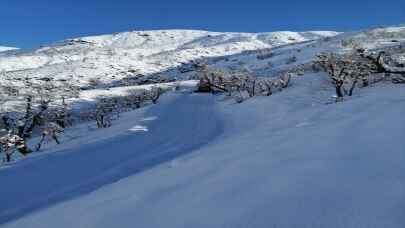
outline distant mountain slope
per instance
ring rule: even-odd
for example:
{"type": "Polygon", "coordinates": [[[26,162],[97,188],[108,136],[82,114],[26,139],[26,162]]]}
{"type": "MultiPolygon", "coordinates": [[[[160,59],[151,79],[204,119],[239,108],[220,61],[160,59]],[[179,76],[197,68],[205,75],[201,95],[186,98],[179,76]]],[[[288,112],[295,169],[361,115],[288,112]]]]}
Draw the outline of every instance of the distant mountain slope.
{"type": "Polygon", "coordinates": [[[12,50],[16,50],[17,48],[12,47],[8,47],[0,46],[0,52],[12,50]]]}
{"type": "Polygon", "coordinates": [[[140,31],[120,33],[110,35],[94,36],[65,40],[50,46],[40,48],[33,51],[21,51],[17,53],[0,55],[0,71],[8,71],[10,77],[17,77],[29,75],[51,75],[56,78],[67,78],[80,84],[86,84],[92,78],[97,78],[107,83],[129,76],[158,73],[182,66],[194,61],[199,61],[210,58],[239,54],[244,52],[272,48],[288,44],[304,42],[337,35],[337,32],[277,32],[253,34],[249,33],[226,33],[186,30],[160,30],[158,31],[140,31]]]}
{"type": "Polygon", "coordinates": [[[263,75],[270,75],[311,62],[316,55],[324,51],[347,51],[355,47],[363,47],[369,49],[380,48],[400,43],[405,41],[405,27],[388,27],[365,30],[360,32],[339,33],[335,32],[297,32],[241,33],[229,33],[187,30],[167,30],[126,32],[107,35],[85,37],[65,40],[49,46],[45,46],[34,50],[21,50],[13,52],[0,52],[0,72],[5,72],[3,76],[7,78],[38,77],[52,77],[56,79],[68,80],[81,86],[86,86],[95,81],[99,82],[106,86],[122,84],[123,79],[129,78],[144,81],[151,78],[166,79],[185,79],[193,75],[194,63],[202,63],[235,70],[248,70],[263,75]]]}

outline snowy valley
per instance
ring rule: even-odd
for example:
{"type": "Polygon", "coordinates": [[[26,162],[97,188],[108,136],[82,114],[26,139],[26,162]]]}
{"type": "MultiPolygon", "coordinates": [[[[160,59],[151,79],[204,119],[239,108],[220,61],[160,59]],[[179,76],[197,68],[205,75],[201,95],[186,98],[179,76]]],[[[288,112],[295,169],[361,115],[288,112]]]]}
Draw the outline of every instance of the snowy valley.
{"type": "Polygon", "coordinates": [[[2,143],[0,173],[0,228],[83,227],[87,228],[134,227],[256,227],[322,227],[337,228],[404,227],[405,193],[405,120],[405,27],[398,26],[343,33],[329,31],[250,33],[226,33],[186,30],[139,31],[70,39],[33,50],[16,49],[0,52],[0,135],[2,143]]]}

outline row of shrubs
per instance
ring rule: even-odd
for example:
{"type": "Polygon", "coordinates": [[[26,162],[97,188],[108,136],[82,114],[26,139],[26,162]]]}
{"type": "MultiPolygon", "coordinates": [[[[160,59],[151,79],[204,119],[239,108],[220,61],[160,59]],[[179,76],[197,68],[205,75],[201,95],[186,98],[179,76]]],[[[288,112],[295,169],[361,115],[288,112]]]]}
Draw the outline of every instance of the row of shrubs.
{"type": "Polygon", "coordinates": [[[73,125],[85,121],[95,121],[97,128],[106,128],[112,126],[112,120],[120,117],[120,113],[140,108],[149,104],[156,104],[165,90],[159,87],[151,87],[151,89],[132,90],[128,91],[126,95],[110,97],[105,96],[97,99],[94,104],[82,109],[78,111],[73,110],[70,103],[66,102],[66,97],[57,100],[50,97],[35,97],[32,95],[27,95],[24,104],[24,111],[18,112],[5,112],[1,114],[0,125],[0,154],[3,154],[3,162],[10,162],[14,154],[18,152],[24,156],[40,150],[44,141],[49,140],[54,141],[58,144],[61,143],[59,139],[60,135],[64,133],[65,128],[71,127],[73,125]],[[29,147],[27,141],[36,136],[40,137],[34,148],[29,147]]]}

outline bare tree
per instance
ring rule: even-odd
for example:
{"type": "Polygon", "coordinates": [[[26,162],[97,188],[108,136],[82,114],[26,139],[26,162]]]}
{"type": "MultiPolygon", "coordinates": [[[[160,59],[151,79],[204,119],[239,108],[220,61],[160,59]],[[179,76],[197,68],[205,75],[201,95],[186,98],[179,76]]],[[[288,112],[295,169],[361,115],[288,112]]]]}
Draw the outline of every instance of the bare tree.
{"type": "Polygon", "coordinates": [[[286,60],[286,64],[291,64],[297,62],[297,57],[296,56],[292,56],[290,57],[286,60]]]}
{"type": "Polygon", "coordinates": [[[386,59],[392,58],[389,54],[383,51],[375,52],[368,52],[364,49],[357,49],[347,54],[326,53],[320,54],[315,62],[315,64],[329,74],[336,90],[337,101],[342,100],[345,95],[352,96],[354,90],[359,84],[361,82],[360,86],[366,87],[373,83],[380,81],[381,79],[377,80],[373,80],[373,75],[390,74],[400,75],[392,80],[394,83],[402,80],[405,74],[405,67],[400,67],[392,66],[386,63],[386,59]]]}
{"type": "Polygon", "coordinates": [[[113,124],[111,123],[114,110],[116,109],[116,105],[111,98],[103,97],[98,100],[98,101],[96,105],[95,116],[96,123],[98,128],[107,128],[109,127],[113,124]]]}
{"type": "Polygon", "coordinates": [[[258,84],[259,84],[260,92],[262,94],[265,96],[271,96],[273,94],[274,82],[273,80],[266,78],[261,80],[260,80],[258,84]]]}
{"type": "Polygon", "coordinates": [[[199,70],[200,80],[196,92],[200,92],[223,93],[227,96],[233,97],[237,103],[242,103],[247,97],[253,97],[259,95],[271,96],[276,91],[280,91],[288,87],[291,81],[291,74],[287,73],[278,78],[264,77],[256,77],[253,73],[246,70],[237,72],[233,71],[221,71],[204,66],[199,70]]]}
{"type": "Polygon", "coordinates": [[[290,85],[291,79],[291,74],[289,73],[282,75],[279,80],[282,88],[284,89],[288,87],[290,85]]]}
{"type": "Polygon", "coordinates": [[[48,137],[55,141],[58,144],[60,144],[60,142],[58,138],[59,134],[63,132],[63,128],[58,125],[57,123],[51,122],[43,126],[42,127],[41,139],[40,140],[37,144],[36,151],[38,151],[40,150],[42,145],[46,138],[48,138],[48,137]]]}
{"type": "Polygon", "coordinates": [[[12,156],[16,151],[22,144],[22,137],[21,139],[18,135],[12,134],[10,131],[9,133],[2,137],[0,137],[0,152],[4,153],[5,155],[5,157],[3,159],[4,162],[10,162],[12,157],[12,156]]]}
{"type": "Polygon", "coordinates": [[[163,93],[163,89],[159,87],[154,86],[152,87],[151,88],[149,92],[149,96],[153,104],[156,104],[158,100],[163,93]]]}
{"type": "Polygon", "coordinates": [[[13,111],[1,110],[3,132],[9,132],[8,135],[15,135],[19,137],[18,146],[14,148],[24,156],[33,151],[28,147],[27,142],[34,134],[42,134],[45,127],[51,123],[57,124],[63,128],[71,124],[71,118],[69,106],[65,99],[77,97],[79,92],[78,87],[72,85],[71,82],[61,80],[59,81],[54,80],[52,75],[44,77],[28,75],[24,78],[16,79],[9,79],[7,84],[0,82],[0,88],[6,86],[6,90],[0,89],[0,98],[5,102],[10,101],[14,104],[13,111]]]}

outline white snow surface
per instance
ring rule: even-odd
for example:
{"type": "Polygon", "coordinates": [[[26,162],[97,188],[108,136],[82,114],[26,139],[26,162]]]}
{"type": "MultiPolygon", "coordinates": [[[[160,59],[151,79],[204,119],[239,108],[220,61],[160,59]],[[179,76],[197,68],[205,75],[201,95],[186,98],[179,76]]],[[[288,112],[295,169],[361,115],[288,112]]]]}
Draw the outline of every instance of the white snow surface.
{"type": "MultiPolygon", "coordinates": [[[[158,104],[125,113],[107,129],[96,129],[93,123],[86,123],[69,128],[61,139],[62,145],[46,144],[42,153],[35,153],[12,164],[0,167],[0,228],[69,228],[73,227],[92,228],[130,227],[203,228],[211,227],[344,228],[405,228],[405,150],[404,135],[405,91],[403,85],[384,82],[356,90],[354,96],[338,103],[325,104],[335,91],[326,80],[326,74],[305,73],[301,76],[294,76],[290,87],[269,97],[256,97],[239,104],[220,95],[190,93],[188,88],[195,86],[195,81],[181,81],[182,90],[165,93],[158,104]]],[[[375,28],[357,33],[309,32],[298,33],[284,32],[255,34],[243,33],[217,33],[201,31],[177,30],[132,32],[67,40],[51,46],[32,51],[5,52],[0,54],[0,68],[5,78],[51,74],[58,78],[70,78],[82,86],[94,75],[102,75],[105,82],[111,83],[134,72],[147,75],[156,73],[164,75],[173,69],[191,61],[205,61],[216,67],[244,69],[267,76],[311,62],[316,55],[323,51],[346,52],[354,46],[369,48],[381,48],[405,41],[405,27],[375,28]],[[285,63],[293,55],[298,59],[295,63],[285,63]]],[[[80,100],[89,101],[101,95],[120,95],[132,89],[151,86],[151,85],[88,90],[81,93],[80,100]]],[[[160,84],[165,88],[173,87],[175,83],[160,84]]],[[[175,77],[187,78],[175,71],[175,77]]]]}
{"type": "Polygon", "coordinates": [[[108,35],[86,37],[71,39],[59,42],[49,46],[44,46],[38,49],[0,55],[0,72],[6,72],[5,77],[10,78],[35,77],[52,75],[55,79],[66,79],[81,85],[86,85],[91,78],[100,78],[101,82],[110,83],[129,76],[159,74],[165,77],[182,77],[176,70],[175,75],[166,73],[184,65],[219,57],[228,56],[280,46],[288,44],[304,42],[337,35],[337,32],[316,31],[312,32],[290,32],[248,33],[227,33],[190,30],[157,30],[155,31],[139,31],[119,33],[108,35]]]}
{"type": "Polygon", "coordinates": [[[0,52],[12,50],[17,50],[17,48],[12,47],[8,47],[0,46],[0,52]]]}
{"type": "Polygon", "coordinates": [[[165,95],[160,104],[126,114],[109,129],[87,133],[78,139],[73,139],[54,151],[26,159],[0,170],[0,178],[4,184],[1,188],[0,221],[5,222],[1,227],[39,227],[84,227],[88,228],[133,227],[316,227],[362,228],[379,227],[404,227],[405,193],[404,169],[405,157],[403,140],[405,129],[403,119],[405,91],[401,85],[384,84],[362,90],[362,94],[342,103],[325,105],[324,101],[333,91],[325,86],[324,75],[314,74],[298,78],[290,89],[274,95],[270,98],[263,97],[249,100],[239,105],[220,96],[202,95],[178,92],[165,95]],[[313,88],[326,88],[319,91],[313,88]]]}

